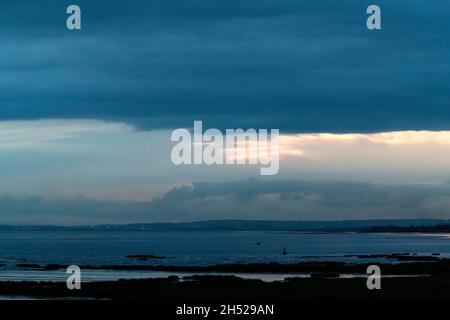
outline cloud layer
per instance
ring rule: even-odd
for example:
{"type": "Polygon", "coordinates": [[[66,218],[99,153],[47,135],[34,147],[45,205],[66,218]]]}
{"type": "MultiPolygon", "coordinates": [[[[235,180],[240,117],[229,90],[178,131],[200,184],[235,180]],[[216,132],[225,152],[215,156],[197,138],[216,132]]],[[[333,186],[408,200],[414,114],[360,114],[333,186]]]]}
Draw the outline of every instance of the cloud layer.
{"type": "Polygon", "coordinates": [[[169,128],[190,126],[193,120],[203,120],[208,126],[222,128],[278,128],[286,132],[359,132],[416,129],[449,129],[449,98],[450,52],[448,15],[450,4],[447,0],[438,0],[428,3],[416,0],[377,1],[382,9],[383,30],[370,32],[365,27],[367,2],[356,0],[335,3],[328,1],[265,1],[235,0],[209,2],[172,0],[155,2],[142,0],[116,1],[76,1],[82,9],[83,29],[76,33],[65,29],[65,9],[69,3],[53,0],[40,3],[3,1],[0,22],[2,49],[0,55],[1,119],[56,118],[89,118],[128,121],[145,128],[169,128]]]}
{"type": "Polygon", "coordinates": [[[195,183],[191,186],[175,187],[161,197],[149,202],[103,201],[84,199],[60,200],[44,200],[40,198],[16,198],[9,196],[0,196],[0,223],[53,224],[75,225],[82,224],[153,222],[172,222],[217,219],[259,219],[282,220],[331,220],[354,219],[450,218],[450,185],[392,185],[350,182],[326,181],[318,182],[294,180],[266,181],[255,179],[240,181],[216,183],[195,183]]]}
{"type": "MultiPolygon", "coordinates": [[[[21,197],[37,196],[46,199],[72,199],[81,197],[100,200],[149,201],[160,196],[175,186],[190,185],[197,181],[207,181],[226,182],[260,176],[260,165],[174,165],[171,160],[171,150],[174,145],[170,139],[171,131],[139,131],[123,123],[88,120],[38,120],[34,121],[0,121],[0,165],[2,178],[0,182],[0,194],[10,194],[21,197]]],[[[280,136],[280,169],[278,174],[268,179],[279,179],[357,181],[398,184],[438,184],[450,179],[450,131],[409,131],[405,132],[388,132],[372,134],[297,134],[280,136]]]]}
{"type": "Polygon", "coordinates": [[[101,134],[119,132],[126,132],[134,130],[131,126],[123,123],[111,123],[95,120],[68,120],[60,119],[58,120],[46,120],[24,121],[0,121],[0,148],[39,148],[42,150],[44,144],[76,137],[83,134],[101,134]]]}

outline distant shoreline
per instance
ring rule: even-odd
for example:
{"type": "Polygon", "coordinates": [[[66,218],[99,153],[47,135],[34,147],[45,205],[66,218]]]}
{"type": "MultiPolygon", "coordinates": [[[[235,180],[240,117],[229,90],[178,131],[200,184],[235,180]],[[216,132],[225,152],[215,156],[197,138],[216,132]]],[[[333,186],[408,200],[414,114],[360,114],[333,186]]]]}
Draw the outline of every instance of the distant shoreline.
{"type": "Polygon", "coordinates": [[[381,219],[377,220],[352,220],[330,221],[300,221],[254,220],[212,220],[188,222],[166,223],[145,223],[123,224],[109,224],[70,226],[47,225],[14,225],[0,224],[0,231],[81,231],[85,232],[96,231],[112,232],[117,231],[201,231],[208,231],[212,232],[225,231],[258,231],[299,232],[412,232],[406,230],[417,230],[417,232],[450,232],[450,220],[426,219],[381,219]]]}

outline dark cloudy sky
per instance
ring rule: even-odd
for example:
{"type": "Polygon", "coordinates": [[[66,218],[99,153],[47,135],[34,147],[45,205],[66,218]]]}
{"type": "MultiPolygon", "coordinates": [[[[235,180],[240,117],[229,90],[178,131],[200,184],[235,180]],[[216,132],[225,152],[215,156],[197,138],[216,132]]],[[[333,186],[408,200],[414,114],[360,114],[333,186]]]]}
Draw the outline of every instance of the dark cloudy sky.
{"type": "Polygon", "coordinates": [[[0,12],[0,196],[0,223],[59,223],[63,224],[150,221],[179,221],[214,218],[332,219],[394,217],[450,217],[450,132],[450,4],[449,0],[343,1],[260,0],[164,1],[64,1],[60,0],[26,1],[4,0],[0,12]],[[230,128],[279,128],[284,139],[279,175],[270,179],[258,179],[258,167],[175,167],[170,160],[170,132],[177,127],[192,127],[193,120],[202,120],[205,127],[230,128]],[[82,13],[82,31],[66,30],[66,7],[71,4],[80,5],[82,13]],[[382,13],[382,30],[371,31],[366,28],[366,7],[371,4],[380,5],[382,13]]]}
{"type": "Polygon", "coordinates": [[[58,117],[81,118],[126,119],[149,128],[169,128],[188,125],[199,118],[215,127],[271,127],[295,132],[314,131],[352,132],[409,129],[448,129],[450,68],[450,24],[448,20],[450,1],[436,0],[431,3],[415,0],[377,1],[382,10],[382,31],[369,31],[366,27],[366,7],[373,2],[357,0],[337,1],[263,0],[259,1],[241,0],[188,1],[180,0],[76,1],[82,10],[82,31],[70,32],[65,28],[66,8],[71,2],[56,0],[38,1],[3,1],[0,15],[1,53],[1,119],[58,117]]]}

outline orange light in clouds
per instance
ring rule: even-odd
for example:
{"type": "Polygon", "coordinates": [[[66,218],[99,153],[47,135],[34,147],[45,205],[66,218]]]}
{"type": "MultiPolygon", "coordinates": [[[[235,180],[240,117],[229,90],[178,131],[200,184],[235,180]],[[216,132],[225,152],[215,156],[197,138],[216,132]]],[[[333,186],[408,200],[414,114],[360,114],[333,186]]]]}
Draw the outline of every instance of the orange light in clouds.
{"type": "MultiPolygon", "coordinates": [[[[278,149],[272,151],[277,152],[278,150],[280,156],[304,157],[306,153],[304,149],[306,146],[336,144],[342,143],[346,144],[359,143],[379,144],[390,145],[437,144],[441,145],[446,144],[450,144],[450,131],[395,131],[391,132],[370,133],[368,134],[362,133],[348,133],[344,134],[334,133],[316,133],[280,135],[278,138],[278,149]]],[[[248,159],[251,154],[258,155],[265,146],[261,145],[261,141],[247,141],[245,146],[237,146],[235,157],[237,159],[248,159]]],[[[224,146],[223,151],[227,150],[224,146]]]]}
{"type": "Polygon", "coordinates": [[[450,144],[450,131],[394,131],[392,132],[370,133],[369,134],[353,133],[344,134],[332,133],[313,133],[303,134],[281,135],[279,136],[280,155],[295,156],[304,156],[305,154],[303,147],[318,144],[318,145],[344,143],[366,143],[392,145],[404,145],[425,144],[429,145],[433,144],[442,145],[450,144]]]}
{"type": "Polygon", "coordinates": [[[395,131],[391,132],[385,132],[368,134],[352,133],[348,134],[326,133],[301,134],[289,135],[280,135],[280,143],[291,144],[289,143],[308,142],[331,142],[335,141],[346,142],[359,142],[366,141],[375,143],[394,144],[410,144],[427,143],[450,144],[450,131],[395,131]]]}

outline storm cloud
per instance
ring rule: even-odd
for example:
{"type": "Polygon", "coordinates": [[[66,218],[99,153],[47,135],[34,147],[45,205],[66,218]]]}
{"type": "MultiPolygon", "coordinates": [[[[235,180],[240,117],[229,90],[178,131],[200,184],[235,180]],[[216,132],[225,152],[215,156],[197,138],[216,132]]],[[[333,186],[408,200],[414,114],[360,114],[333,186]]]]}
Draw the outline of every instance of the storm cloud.
{"type": "Polygon", "coordinates": [[[76,1],[82,10],[82,31],[68,31],[65,27],[67,1],[2,1],[0,13],[0,33],[2,37],[2,50],[0,54],[0,119],[79,118],[125,121],[146,129],[172,128],[191,126],[194,119],[203,120],[208,127],[229,128],[237,127],[276,128],[291,132],[361,132],[412,129],[449,129],[450,50],[448,14],[450,2],[442,0],[426,3],[422,1],[377,1],[382,10],[382,31],[368,31],[365,25],[368,1],[248,1],[142,1],[76,1]]]}
{"type": "Polygon", "coordinates": [[[432,185],[396,185],[335,181],[312,181],[290,180],[267,181],[255,179],[233,182],[199,182],[192,185],[173,188],[162,196],[149,202],[117,201],[103,201],[88,199],[70,199],[48,200],[36,197],[20,198],[9,196],[0,196],[0,223],[45,224],[77,225],[111,223],[125,224],[139,222],[180,222],[200,220],[232,219],[309,220],[381,219],[428,218],[450,219],[450,184],[432,185]]]}
{"type": "Polygon", "coordinates": [[[434,185],[399,185],[356,182],[330,181],[312,181],[290,180],[267,181],[255,179],[250,179],[244,181],[216,183],[195,183],[191,186],[187,186],[176,188],[168,192],[160,199],[153,201],[152,206],[171,213],[178,212],[190,219],[229,218],[268,219],[309,220],[371,219],[378,218],[390,219],[427,217],[432,218],[450,218],[450,188],[448,184],[434,185]]]}

